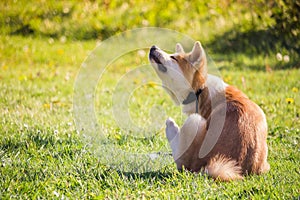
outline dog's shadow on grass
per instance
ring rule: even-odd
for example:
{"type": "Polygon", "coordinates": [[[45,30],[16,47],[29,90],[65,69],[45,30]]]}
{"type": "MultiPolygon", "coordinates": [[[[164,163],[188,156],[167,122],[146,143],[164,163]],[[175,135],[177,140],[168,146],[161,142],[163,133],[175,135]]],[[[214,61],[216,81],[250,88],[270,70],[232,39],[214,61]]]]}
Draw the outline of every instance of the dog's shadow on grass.
{"type": "Polygon", "coordinates": [[[162,181],[166,179],[170,178],[174,176],[174,174],[169,172],[155,171],[139,173],[133,172],[125,172],[117,170],[118,175],[123,178],[126,177],[127,179],[134,180],[144,180],[142,179],[149,180],[158,180],[162,181]]]}

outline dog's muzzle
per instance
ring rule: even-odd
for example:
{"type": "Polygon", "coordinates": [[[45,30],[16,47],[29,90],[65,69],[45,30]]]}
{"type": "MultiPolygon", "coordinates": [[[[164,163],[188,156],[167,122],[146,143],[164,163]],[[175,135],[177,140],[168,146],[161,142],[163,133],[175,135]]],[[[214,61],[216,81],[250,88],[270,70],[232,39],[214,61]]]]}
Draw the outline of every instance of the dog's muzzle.
{"type": "Polygon", "coordinates": [[[149,59],[154,61],[157,65],[159,70],[162,72],[167,72],[167,69],[162,63],[159,59],[157,54],[158,54],[160,53],[156,51],[159,50],[155,45],[153,45],[150,50],[149,57],[149,59]]]}

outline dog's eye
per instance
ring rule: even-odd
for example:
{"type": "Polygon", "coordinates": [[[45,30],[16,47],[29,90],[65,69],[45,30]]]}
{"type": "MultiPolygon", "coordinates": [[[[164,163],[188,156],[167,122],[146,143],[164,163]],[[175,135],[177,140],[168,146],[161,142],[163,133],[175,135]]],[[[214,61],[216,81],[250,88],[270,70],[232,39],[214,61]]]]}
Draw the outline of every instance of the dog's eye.
{"type": "Polygon", "coordinates": [[[171,58],[172,59],[176,61],[178,61],[174,56],[170,56],[171,58]]]}

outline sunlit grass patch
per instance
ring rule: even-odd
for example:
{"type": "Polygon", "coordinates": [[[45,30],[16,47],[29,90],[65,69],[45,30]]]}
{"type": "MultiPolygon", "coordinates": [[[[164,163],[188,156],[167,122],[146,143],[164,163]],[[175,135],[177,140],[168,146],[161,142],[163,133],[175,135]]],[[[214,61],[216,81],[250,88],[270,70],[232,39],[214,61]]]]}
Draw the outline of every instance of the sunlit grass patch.
{"type": "MultiPolygon", "coordinates": [[[[44,38],[30,38],[1,36],[0,95],[0,198],[61,198],[114,198],[135,198],[184,199],[227,198],[256,199],[297,198],[299,194],[299,167],[300,163],[299,141],[300,127],[299,120],[300,100],[299,92],[300,84],[299,80],[300,74],[299,69],[276,70],[269,71],[247,67],[252,62],[258,64],[264,61],[263,56],[253,57],[238,54],[223,61],[216,59],[216,66],[226,66],[219,71],[225,81],[238,87],[262,108],[266,114],[269,127],[269,137],[268,135],[270,172],[260,176],[247,176],[245,180],[228,183],[216,182],[204,175],[177,171],[175,164],[171,162],[154,171],[142,173],[124,172],[102,160],[101,153],[95,155],[82,138],[73,120],[73,90],[74,82],[82,61],[96,45],[95,41],[75,42],[54,40],[50,42],[44,38]],[[236,62],[243,65],[237,67],[236,62]]],[[[138,126],[149,127],[154,120],[161,121],[162,128],[144,138],[131,134],[121,129],[115,121],[112,110],[113,96],[117,85],[124,74],[136,69],[136,66],[147,64],[147,56],[140,52],[134,52],[117,60],[109,66],[95,92],[95,113],[107,138],[106,142],[111,142],[113,146],[124,151],[143,153],[162,151],[170,152],[164,131],[164,117],[172,116],[180,125],[185,119],[179,107],[175,107],[169,97],[156,81],[146,79],[153,71],[134,74],[134,78],[128,77],[127,84],[121,84],[119,88],[122,93],[131,85],[136,88],[128,99],[130,115],[138,126]],[[152,109],[165,110],[165,115],[161,118],[151,115],[152,109]]],[[[124,162],[124,168],[129,168],[130,157],[121,158],[124,162]]],[[[173,159],[168,155],[167,159],[173,159]]],[[[148,53],[146,48],[144,54],[148,53]]]]}

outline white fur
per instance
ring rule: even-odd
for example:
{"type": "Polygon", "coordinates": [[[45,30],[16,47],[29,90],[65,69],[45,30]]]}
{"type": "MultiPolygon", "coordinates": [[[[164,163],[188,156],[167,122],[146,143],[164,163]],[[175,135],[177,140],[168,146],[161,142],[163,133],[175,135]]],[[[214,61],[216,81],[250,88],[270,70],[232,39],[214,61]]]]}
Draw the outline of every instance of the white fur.
{"type": "Polygon", "coordinates": [[[204,172],[206,173],[215,179],[219,179],[218,178],[224,181],[228,181],[236,179],[240,179],[244,178],[240,175],[242,170],[241,169],[241,168],[236,161],[232,160],[220,155],[217,155],[209,161],[208,165],[205,167],[204,172]]]}
{"type": "Polygon", "coordinates": [[[194,65],[192,66],[199,66],[199,64],[203,58],[204,59],[206,60],[206,56],[204,51],[199,41],[195,42],[195,43],[190,55],[190,60],[189,58],[190,62],[194,65]]]}
{"type": "Polygon", "coordinates": [[[184,53],[184,50],[181,44],[179,43],[177,43],[175,48],[175,52],[178,53],[184,53]]]}
{"type": "Polygon", "coordinates": [[[185,99],[190,92],[193,91],[191,86],[184,76],[181,70],[176,61],[172,60],[171,57],[172,56],[177,54],[168,54],[163,51],[159,49],[157,51],[159,55],[161,63],[167,68],[167,72],[161,72],[158,68],[156,63],[150,60],[153,66],[155,66],[155,69],[158,75],[162,81],[162,84],[173,100],[176,104],[176,105],[180,105],[185,99]]]}
{"type": "Polygon", "coordinates": [[[206,120],[199,115],[197,114],[191,114],[187,119],[181,129],[177,125],[172,118],[168,118],[166,121],[166,135],[170,144],[172,151],[174,160],[176,161],[178,159],[183,155],[191,145],[195,138],[199,132],[204,132],[206,131],[202,131],[206,128],[206,120]]]}
{"type": "Polygon", "coordinates": [[[211,99],[215,97],[215,95],[221,93],[219,92],[224,92],[226,87],[229,85],[227,84],[220,78],[214,75],[212,75],[208,74],[207,80],[206,83],[208,87],[211,99]]]}

